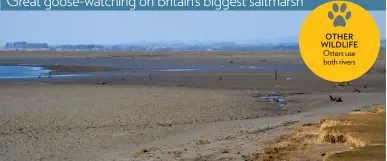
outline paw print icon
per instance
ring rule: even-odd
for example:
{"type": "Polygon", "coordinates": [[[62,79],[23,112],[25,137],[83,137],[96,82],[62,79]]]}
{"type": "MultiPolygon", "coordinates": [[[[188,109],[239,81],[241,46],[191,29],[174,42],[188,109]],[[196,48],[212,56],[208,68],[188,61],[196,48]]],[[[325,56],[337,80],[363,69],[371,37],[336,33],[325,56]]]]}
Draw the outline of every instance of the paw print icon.
{"type": "Polygon", "coordinates": [[[334,3],[332,7],[332,11],[329,11],[328,14],[328,18],[332,20],[333,20],[333,26],[336,27],[346,27],[347,23],[347,22],[351,17],[352,15],[350,11],[347,11],[347,5],[344,3],[343,2],[339,8],[339,5],[336,3],[334,3]]]}

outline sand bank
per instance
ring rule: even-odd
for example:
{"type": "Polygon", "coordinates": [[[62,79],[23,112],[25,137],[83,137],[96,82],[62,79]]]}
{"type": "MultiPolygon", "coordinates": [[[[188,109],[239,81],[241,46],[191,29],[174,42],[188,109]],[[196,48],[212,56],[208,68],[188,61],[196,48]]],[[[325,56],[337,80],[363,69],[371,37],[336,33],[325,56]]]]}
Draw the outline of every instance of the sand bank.
{"type": "Polygon", "coordinates": [[[349,111],[355,108],[385,102],[385,93],[358,94],[354,93],[343,93],[339,94],[347,101],[340,104],[330,102],[326,94],[316,94],[288,96],[289,108],[283,109],[273,102],[259,101],[252,96],[258,91],[244,90],[203,89],[179,87],[153,87],[110,85],[101,86],[95,85],[72,85],[28,84],[13,84],[1,85],[1,111],[0,115],[1,125],[1,160],[142,160],[149,155],[154,159],[161,158],[172,161],[171,157],[178,159],[195,158],[205,155],[214,155],[212,147],[217,148],[227,145],[230,151],[238,147],[243,149],[238,150],[236,158],[252,154],[262,146],[259,141],[266,140],[280,134],[285,131],[287,126],[296,123],[301,120],[318,118],[327,114],[336,114],[349,111]],[[181,156],[166,155],[171,149],[176,149],[181,156]],[[144,148],[149,150],[145,155],[135,155],[144,148]],[[258,136],[257,140],[243,140],[239,139],[253,136],[258,136]],[[193,153],[184,153],[189,151],[193,153]]]}

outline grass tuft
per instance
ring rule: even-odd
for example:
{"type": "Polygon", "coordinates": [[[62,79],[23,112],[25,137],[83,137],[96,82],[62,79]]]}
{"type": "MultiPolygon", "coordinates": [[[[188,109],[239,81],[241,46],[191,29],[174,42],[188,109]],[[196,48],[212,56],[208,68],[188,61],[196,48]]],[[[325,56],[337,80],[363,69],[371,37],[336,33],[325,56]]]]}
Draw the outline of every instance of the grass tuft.
{"type": "Polygon", "coordinates": [[[358,111],[336,117],[330,117],[323,119],[318,123],[305,123],[293,133],[291,135],[283,136],[265,146],[264,151],[260,160],[268,161],[281,160],[314,160],[335,161],[361,161],[365,160],[370,161],[380,161],[385,160],[386,153],[385,149],[386,143],[386,105],[376,105],[367,111],[358,111]]]}

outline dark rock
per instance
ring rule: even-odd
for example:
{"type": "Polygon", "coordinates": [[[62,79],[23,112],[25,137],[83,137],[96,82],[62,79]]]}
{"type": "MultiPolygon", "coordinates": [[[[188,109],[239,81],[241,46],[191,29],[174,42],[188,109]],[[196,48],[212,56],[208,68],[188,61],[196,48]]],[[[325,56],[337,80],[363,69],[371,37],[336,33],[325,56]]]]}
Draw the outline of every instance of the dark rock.
{"type": "Polygon", "coordinates": [[[98,85],[104,85],[108,83],[107,81],[102,81],[104,82],[95,83],[98,85]]]}

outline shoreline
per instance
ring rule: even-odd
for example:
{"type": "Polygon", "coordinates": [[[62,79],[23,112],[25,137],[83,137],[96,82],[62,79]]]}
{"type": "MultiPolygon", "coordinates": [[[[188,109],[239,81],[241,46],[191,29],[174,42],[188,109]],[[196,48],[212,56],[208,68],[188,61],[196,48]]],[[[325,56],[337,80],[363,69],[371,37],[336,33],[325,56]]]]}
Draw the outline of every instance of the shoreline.
{"type": "Polygon", "coordinates": [[[370,106],[375,103],[385,103],[385,93],[343,93],[339,94],[344,98],[344,103],[331,103],[326,94],[314,94],[294,95],[285,97],[289,102],[287,110],[282,109],[273,102],[262,102],[251,96],[257,91],[220,89],[214,90],[183,87],[163,87],[112,85],[101,86],[91,85],[78,85],[72,86],[57,84],[15,84],[10,86],[0,86],[2,99],[11,101],[1,101],[1,111],[8,111],[0,114],[2,124],[0,141],[7,144],[11,141],[15,144],[7,148],[6,160],[12,159],[24,160],[28,158],[46,158],[50,160],[137,160],[149,159],[148,153],[154,157],[168,157],[164,160],[174,160],[174,154],[181,154],[181,158],[191,159],[202,155],[216,157],[224,157],[221,152],[229,147],[228,151],[236,154],[238,158],[252,154],[263,147],[262,141],[269,140],[274,137],[289,132],[289,128],[295,126],[299,122],[310,120],[315,120],[327,115],[345,113],[363,106],[370,106]],[[136,153],[144,149],[148,151],[145,155],[136,156],[136,153]],[[74,158],[64,159],[68,154],[74,158]],[[170,100],[179,100],[179,102],[170,102],[170,100]],[[36,149],[30,149],[33,144],[36,149]],[[196,147],[202,150],[195,151],[196,147]],[[18,142],[25,139],[29,141],[18,142]]]}
{"type": "Polygon", "coordinates": [[[0,53],[0,64],[20,64],[59,65],[60,69],[75,72],[98,73],[98,76],[90,77],[62,78],[56,77],[31,80],[0,80],[0,160],[29,160],[85,161],[89,160],[120,161],[141,161],[146,160],[175,161],[220,160],[243,161],[255,161],[264,148],[264,143],[284,134],[288,134],[302,122],[317,121],[326,116],[334,116],[365,108],[374,104],[385,104],[385,60],[380,57],[371,70],[360,78],[348,84],[328,82],[319,78],[309,71],[278,71],[277,81],[273,71],[259,72],[254,71],[244,72],[236,71],[214,72],[151,72],[153,74],[128,71],[120,72],[105,70],[117,67],[127,68],[136,65],[145,59],[150,62],[145,65],[159,65],[172,64],[195,65],[200,64],[217,66],[226,65],[299,65],[301,59],[298,53],[252,53],[209,53],[188,54],[170,53],[153,53],[149,54],[135,53],[134,59],[132,53],[77,53],[70,53],[67,57],[57,53],[10,53],[0,53]],[[286,103],[283,108],[279,100],[262,99],[272,95],[279,95],[286,103]],[[331,102],[329,95],[342,98],[343,102],[331,102]],[[104,65],[90,69],[84,67],[102,63],[104,65]]]}

